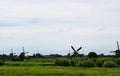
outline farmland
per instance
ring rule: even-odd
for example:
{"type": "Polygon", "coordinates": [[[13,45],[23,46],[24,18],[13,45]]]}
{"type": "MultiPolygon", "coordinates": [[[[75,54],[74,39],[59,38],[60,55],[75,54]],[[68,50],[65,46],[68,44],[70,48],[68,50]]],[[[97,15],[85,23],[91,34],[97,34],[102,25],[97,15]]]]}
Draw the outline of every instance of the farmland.
{"type": "Polygon", "coordinates": [[[0,76],[96,76],[94,75],[99,76],[119,76],[120,74],[120,68],[110,68],[112,69],[106,68],[88,68],[72,67],[67,67],[51,66],[30,66],[32,67],[28,66],[3,66],[1,67],[0,68],[0,76]]]}
{"type": "Polygon", "coordinates": [[[0,66],[0,76],[96,76],[94,75],[99,76],[119,76],[120,74],[120,68],[112,68],[96,67],[81,67],[65,66],[56,66],[55,63],[55,59],[51,59],[47,58],[48,59],[33,60],[17,61],[5,61],[5,64],[2,66],[0,66]]]}

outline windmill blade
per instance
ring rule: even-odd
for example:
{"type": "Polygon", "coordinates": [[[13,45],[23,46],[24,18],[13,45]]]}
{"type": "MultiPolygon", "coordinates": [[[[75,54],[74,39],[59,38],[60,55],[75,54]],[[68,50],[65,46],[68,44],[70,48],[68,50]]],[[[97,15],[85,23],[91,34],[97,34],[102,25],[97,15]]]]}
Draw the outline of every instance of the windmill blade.
{"type": "Polygon", "coordinates": [[[23,51],[24,53],[24,47],[22,47],[23,51]]]}
{"type": "Polygon", "coordinates": [[[11,47],[11,53],[13,53],[13,49],[11,47]]]}
{"type": "Polygon", "coordinates": [[[119,51],[119,44],[117,40],[117,45],[119,51]]]}
{"type": "Polygon", "coordinates": [[[76,51],[72,45],[71,47],[74,51],[75,53],[76,51]]]}
{"type": "Polygon", "coordinates": [[[76,50],[78,51],[83,48],[81,47],[78,49],[76,50]]]}

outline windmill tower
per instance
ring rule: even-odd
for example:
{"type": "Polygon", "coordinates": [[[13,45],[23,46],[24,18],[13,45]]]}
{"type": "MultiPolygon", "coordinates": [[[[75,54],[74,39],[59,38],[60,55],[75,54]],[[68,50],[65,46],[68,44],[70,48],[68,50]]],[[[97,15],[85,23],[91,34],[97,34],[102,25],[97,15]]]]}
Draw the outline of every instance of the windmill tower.
{"type": "Polygon", "coordinates": [[[117,57],[120,57],[120,53],[119,44],[117,40],[117,50],[113,51],[111,51],[111,53],[115,53],[116,58],[117,57]]]}
{"type": "Polygon", "coordinates": [[[14,58],[14,54],[15,54],[17,53],[13,53],[13,49],[11,47],[11,53],[9,55],[10,60],[13,60],[14,58]]]}
{"type": "Polygon", "coordinates": [[[41,56],[41,55],[37,49],[37,52],[35,56],[36,58],[40,58],[41,56]]]}
{"type": "Polygon", "coordinates": [[[22,47],[22,51],[24,51],[20,53],[19,57],[20,61],[24,61],[25,57],[25,54],[29,52],[25,52],[24,47],[22,47]]]}

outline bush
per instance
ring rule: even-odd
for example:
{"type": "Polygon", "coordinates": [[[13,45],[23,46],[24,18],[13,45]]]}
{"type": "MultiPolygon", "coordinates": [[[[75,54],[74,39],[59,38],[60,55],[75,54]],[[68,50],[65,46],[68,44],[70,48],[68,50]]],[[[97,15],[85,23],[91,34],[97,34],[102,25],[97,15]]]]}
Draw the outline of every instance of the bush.
{"type": "Polygon", "coordinates": [[[58,59],[55,61],[55,65],[62,66],[62,60],[58,59]]]}
{"type": "Polygon", "coordinates": [[[4,62],[0,60],[0,66],[1,66],[5,64],[4,62]]]}
{"type": "Polygon", "coordinates": [[[61,65],[66,66],[70,66],[71,64],[69,60],[63,60],[63,64],[61,65]]]}
{"type": "Polygon", "coordinates": [[[120,65],[120,58],[118,59],[115,60],[115,61],[117,65],[120,65]]]}
{"type": "Polygon", "coordinates": [[[80,61],[78,65],[80,67],[95,67],[95,65],[94,61],[89,59],[89,60],[80,61]]]}
{"type": "Polygon", "coordinates": [[[71,64],[69,60],[65,59],[59,59],[55,61],[55,64],[59,66],[70,66],[71,64]]]}
{"type": "Polygon", "coordinates": [[[80,60],[81,59],[73,59],[69,62],[71,62],[71,65],[75,67],[76,66],[77,66],[80,60]]]}
{"type": "Polygon", "coordinates": [[[104,62],[104,60],[102,59],[98,59],[96,60],[96,64],[98,67],[102,67],[104,62]]]}
{"type": "Polygon", "coordinates": [[[117,65],[115,62],[111,61],[105,61],[103,65],[103,67],[110,68],[116,67],[117,65]]]}

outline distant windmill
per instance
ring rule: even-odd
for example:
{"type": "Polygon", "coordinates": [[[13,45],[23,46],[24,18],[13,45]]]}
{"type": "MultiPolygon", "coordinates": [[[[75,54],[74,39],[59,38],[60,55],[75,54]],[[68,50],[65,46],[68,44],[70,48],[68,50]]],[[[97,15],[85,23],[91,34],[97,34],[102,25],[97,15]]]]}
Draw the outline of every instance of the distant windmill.
{"type": "Polygon", "coordinates": [[[24,47],[22,47],[22,51],[24,51],[20,53],[19,58],[22,62],[25,58],[25,54],[30,52],[25,52],[24,47]]]}
{"type": "MultiPolygon", "coordinates": [[[[77,52],[83,48],[81,47],[76,50],[75,49],[72,45],[71,47],[73,51],[74,51],[72,55],[71,54],[71,58],[75,57],[79,57],[81,55],[77,52]]],[[[70,54],[69,53],[69,55],[70,55],[70,54]]]]}
{"type": "Polygon", "coordinates": [[[23,53],[27,54],[28,53],[30,52],[25,52],[24,47],[22,47],[23,53]]]}
{"type": "Polygon", "coordinates": [[[37,52],[35,56],[36,58],[40,58],[41,56],[41,55],[37,49],[37,52]]]}
{"type": "Polygon", "coordinates": [[[111,51],[111,53],[115,53],[116,58],[117,57],[120,57],[120,53],[119,44],[117,40],[117,48],[119,48],[115,51],[111,51]]]}
{"type": "Polygon", "coordinates": [[[13,57],[13,49],[11,47],[11,51],[10,56],[13,57]]]}
{"type": "Polygon", "coordinates": [[[11,52],[9,56],[9,57],[12,61],[14,57],[14,54],[17,54],[15,53],[13,53],[13,49],[11,47],[11,52]]]}

